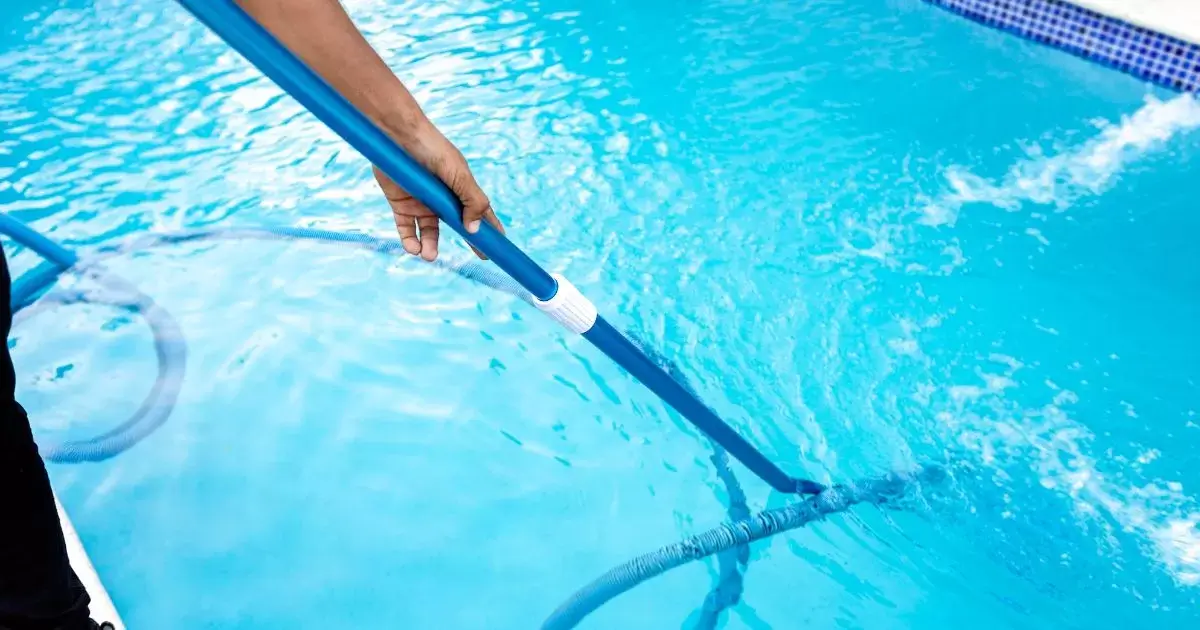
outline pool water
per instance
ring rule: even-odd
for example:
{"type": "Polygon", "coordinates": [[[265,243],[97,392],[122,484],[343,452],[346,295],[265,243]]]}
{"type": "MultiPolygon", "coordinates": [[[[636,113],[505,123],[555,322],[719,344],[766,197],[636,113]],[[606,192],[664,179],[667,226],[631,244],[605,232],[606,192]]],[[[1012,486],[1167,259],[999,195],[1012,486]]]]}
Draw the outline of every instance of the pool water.
{"type": "MultiPolygon", "coordinates": [[[[619,326],[636,330],[679,363],[706,401],[791,472],[835,483],[932,460],[955,462],[947,483],[896,509],[861,508],[753,546],[741,602],[722,614],[718,628],[1149,628],[1193,626],[1200,583],[1200,258],[1196,184],[1200,179],[1200,102],[977,25],[916,0],[418,1],[349,0],[345,5],[445,133],[461,147],[518,244],[550,269],[565,272],[619,326]]],[[[317,244],[218,241],[148,251],[108,261],[181,321],[190,349],[181,402],[167,424],[130,451],[103,463],[50,466],[52,480],[129,628],[533,628],[571,592],[615,564],[725,520],[727,496],[699,435],[602,355],[517,300],[404,259],[317,244]]],[[[0,209],[81,249],[147,232],[206,226],[298,225],[389,234],[391,218],[362,158],[167,0],[19,0],[0,9],[0,209]]],[[[156,374],[149,331],[141,321],[101,306],[71,306],[22,323],[11,336],[20,397],[42,442],[89,437],[126,419],[156,374]]],[[[712,558],[645,584],[587,618],[582,628],[694,628],[718,567],[712,558]]],[[[754,510],[788,501],[735,465],[754,510]]],[[[15,276],[39,261],[5,241],[15,276]]]]}

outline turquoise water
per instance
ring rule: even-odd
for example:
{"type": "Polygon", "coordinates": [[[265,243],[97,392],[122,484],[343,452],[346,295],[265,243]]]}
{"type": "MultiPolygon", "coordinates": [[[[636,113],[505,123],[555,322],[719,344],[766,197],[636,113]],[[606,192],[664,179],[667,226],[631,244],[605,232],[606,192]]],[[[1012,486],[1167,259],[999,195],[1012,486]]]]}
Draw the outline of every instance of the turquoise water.
{"type": "MultiPolygon", "coordinates": [[[[953,17],[916,0],[595,2],[454,0],[440,3],[347,1],[348,8],[440,126],[463,150],[518,243],[549,268],[566,272],[617,324],[638,330],[679,362],[705,399],[788,470],[835,483],[930,459],[962,462],[946,485],[904,510],[865,508],[753,546],[742,602],[723,615],[720,628],[1157,628],[1195,625],[1200,573],[1200,334],[1199,226],[1200,103],[953,17]]],[[[129,628],[533,628],[570,592],[613,565],[725,519],[725,494],[702,439],[597,352],[515,300],[406,260],[314,244],[207,242],[119,257],[108,263],[179,318],[191,350],[179,406],[166,425],[132,450],[101,464],[51,466],[51,478],[129,628]]],[[[77,248],[143,233],[201,226],[300,225],[388,234],[391,220],[362,159],[169,1],[17,1],[0,9],[0,208],[77,248]]],[[[12,335],[20,396],[42,441],[91,436],[127,418],[155,376],[149,332],[141,322],[100,306],[72,306],[21,324],[12,335]]],[[[623,596],[584,623],[588,628],[697,628],[692,620],[717,576],[714,561],[690,565],[623,596]]],[[[738,467],[754,510],[786,503],[738,467]]],[[[6,241],[15,275],[38,261],[6,241]]]]}

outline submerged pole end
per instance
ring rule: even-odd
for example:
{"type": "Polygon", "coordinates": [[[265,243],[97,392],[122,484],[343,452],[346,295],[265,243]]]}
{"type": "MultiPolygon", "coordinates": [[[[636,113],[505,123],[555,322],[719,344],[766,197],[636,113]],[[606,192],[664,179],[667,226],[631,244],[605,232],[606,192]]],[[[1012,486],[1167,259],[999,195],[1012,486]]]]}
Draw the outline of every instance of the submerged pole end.
{"type": "Polygon", "coordinates": [[[802,495],[816,495],[825,491],[828,487],[812,480],[792,478],[795,488],[794,493],[802,495]]]}

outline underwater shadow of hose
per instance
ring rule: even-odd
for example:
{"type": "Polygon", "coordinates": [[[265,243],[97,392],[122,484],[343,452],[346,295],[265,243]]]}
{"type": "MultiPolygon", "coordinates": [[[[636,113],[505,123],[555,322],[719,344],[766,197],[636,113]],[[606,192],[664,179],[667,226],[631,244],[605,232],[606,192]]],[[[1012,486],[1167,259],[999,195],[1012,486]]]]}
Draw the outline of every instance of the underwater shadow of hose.
{"type": "MultiPolygon", "coordinates": [[[[47,261],[15,280],[12,285],[11,304],[14,314],[13,326],[51,308],[85,303],[111,306],[141,316],[152,330],[159,371],[150,391],[138,409],[126,421],[93,438],[40,445],[41,454],[46,460],[57,463],[74,463],[103,461],[124,452],[148,436],[167,421],[176,404],[186,369],[187,351],[186,342],[178,322],[152,299],[128,283],[106,272],[98,263],[106,258],[133,251],[200,240],[227,239],[304,240],[348,245],[385,254],[404,252],[401,241],[363,234],[290,227],[259,228],[204,229],[145,236],[122,243],[99,247],[94,255],[84,258],[48,239],[7,215],[0,214],[0,231],[39,254],[47,261]],[[67,272],[77,273],[100,286],[86,291],[47,292],[60,276],[67,272]]],[[[533,298],[516,282],[475,260],[453,261],[440,259],[430,264],[437,268],[453,272],[464,278],[531,302],[533,298]]]]}
{"type": "MultiPolygon", "coordinates": [[[[159,371],[153,387],[138,411],[122,424],[95,438],[52,445],[43,448],[43,457],[57,463],[100,462],[127,450],[163,424],[173,410],[184,376],[187,349],[181,330],[173,318],[147,296],[123,282],[104,273],[95,265],[106,258],[135,251],[202,240],[302,240],[346,245],[384,254],[403,253],[401,242],[358,233],[345,233],[298,227],[198,229],[175,233],[146,235],[116,244],[103,245],[84,261],[61,254],[47,259],[72,265],[66,269],[50,263],[18,279],[12,296],[21,321],[54,306],[84,303],[107,304],[143,316],[153,331],[159,371]],[[109,292],[51,293],[35,299],[65,271],[79,271],[104,286],[109,292]],[[126,294],[125,298],[107,293],[126,294]]],[[[699,610],[698,630],[714,629],[724,611],[740,601],[743,588],[742,570],[749,564],[749,545],[740,544],[718,552],[718,578],[699,610]]],[[[442,258],[430,263],[437,268],[532,303],[532,296],[512,279],[475,260],[455,261],[442,258]]],[[[711,461],[728,494],[728,518],[735,522],[750,516],[746,496],[729,463],[729,457],[717,442],[709,440],[712,450],[711,461]]],[[[625,335],[691,394],[699,397],[680,367],[636,334],[626,331],[625,335]]]]}
{"type": "Polygon", "coordinates": [[[51,292],[31,303],[32,295],[26,291],[40,292],[55,280],[61,272],[53,274],[38,272],[23,277],[25,284],[14,283],[13,298],[14,306],[13,327],[43,311],[56,307],[80,304],[97,304],[114,307],[139,316],[146,321],[152,332],[158,372],[150,390],[137,410],[125,421],[100,435],[87,439],[40,445],[39,451],[45,460],[57,463],[74,463],[103,461],[129,449],[165,423],[174,409],[183,382],[187,359],[187,348],[180,326],[173,317],[150,298],[127,283],[96,268],[80,271],[101,286],[103,290],[51,292]]]}
{"type": "Polygon", "coordinates": [[[925,466],[911,473],[893,473],[845,485],[836,485],[819,494],[780,508],[765,511],[748,518],[725,524],[633,559],[609,571],[576,592],[553,612],[542,626],[542,630],[564,630],[573,628],[587,616],[611,600],[646,581],[673,569],[705,557],[800,527],[834,513],[842,512],[860,503],[878,504],[904,494],[916,484],[939,482],[946,474],[941,466],[925,466]]]}
{"type": "Polygon", "coordinates": [[[145,295],[136,293],[129,299],[111,300],[105,295],[78,293],[53,293],[46,296],[34,306],[23,311],[13,318],[14,325],[20,320],[28,318],[45,308],[78,304],[99,304],[116,307],[141,316],[154,334],[154,344],[158,365],[158,374],[140,406],[127,420],[94,438],[42,445],[41,456],[52,463],[100,462],[128,450],[166,422],[175,407],[187,365],[187,345],[178,324],[173,317],[145,295]]]}
{"type": "MultiPolygon", "coordinates": [[[[56,463],[99,462],[126,451],[166,422],[177,400],[186,366],[186,346],[179,324],[150,298],[96,265],[104,258],[136,250],[206,239],[301,240],[345,244],[385,254],[404,251],[399,241],[362,234],[293,227],[210,229],[144,236],[118,245],[102,246],[86,261],[7,216],[0,215],[0,230],[43,256],[49,261],[14,281],[12,293],[14,324],[52,306],[88,303],[111,305],[142,316],[152,328],[159,365],[158,377],[143,403],[129,420],[94,438],[43,447],[43,457],[56,463]],[[110,292],[67,292],[43,294],[64,273],[70,271],[83,274],[110,292]]],[[[714,628],[722,612],[740,600],[743,576],[738,568],[748,565],[749,543],[788,531],[861,503],[883,503],[920,483],[936,482],[946,474],[940,466],[927,466],[910,473],[892,473],[856,483],[825,488],[809,481],[816,493],[796,503],[750,516],[744,492],[733,473],[724,449],[714,442],[712,461],[730,496],[730,522],[642,556],[616,567],[575,593],[544,622],[543,630],[571,629],[592,612],[631,588],[679,566],[719,553],[719,579],[705,600],[698,628],[714,628]]],[[[475,260],[451,261],[442,259],[430,264],[532,304],[533,297],[514,280],[475,260]]],[[[696,394],[680,367],[633,334],[624,335],[692,396],[696,394]]]]}

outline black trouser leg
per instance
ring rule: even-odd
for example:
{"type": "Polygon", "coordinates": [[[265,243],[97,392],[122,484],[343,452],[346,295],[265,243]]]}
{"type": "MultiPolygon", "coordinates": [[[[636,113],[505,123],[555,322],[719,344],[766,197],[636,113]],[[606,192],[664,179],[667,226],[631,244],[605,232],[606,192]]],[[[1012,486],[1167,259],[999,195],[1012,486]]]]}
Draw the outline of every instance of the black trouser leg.
{"type": "Polygon", "coordinates": [[[27,416],[14,397],[15,378],[7,341],[12,315],[10,309],[10,276],[4,256],[0,250],[0,328],[5,343],[0,348],[0,630],[82,630],[90,627],[87,593],[70,566],[47,473],[34,442],[27,416]]]}

